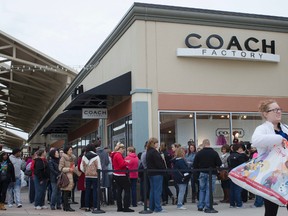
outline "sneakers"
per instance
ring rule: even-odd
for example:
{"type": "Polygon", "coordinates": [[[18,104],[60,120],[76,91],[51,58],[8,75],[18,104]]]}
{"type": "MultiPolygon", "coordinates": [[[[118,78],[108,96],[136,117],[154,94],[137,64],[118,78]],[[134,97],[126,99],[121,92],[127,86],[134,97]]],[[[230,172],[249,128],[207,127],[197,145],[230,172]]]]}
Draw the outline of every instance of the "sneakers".
{"type": "Polygon", "coordinates": [[[21,208],[22,206],[22,204],[18,204],[17,207],[17,208],[21,208]]]}
{"type": "Polygon", "coordinates": [[[176,208],[179,210],[187,210],[187,208],[183,206],[179,207],[176,208]]]}
{"type": "Polygon", "coordinates": [[[140,201],[136,204],[143,206],[144,206],[144,202],[140,201]]]}
{"type": "Polygon", "coordinates": [[[13,207],[13,204],[9,204],[8,207],[11,208],[13,207]]]}
{"type": "Polygon", "coordinates": [[[42,209],[41,206],[37,206],[36,205],[35,210],[41,210],[42,209]]]}
{"type": "Polygon", "coordinates": [[[45,206],[41,206],[42,209],[48,209],[48,207],[44,205],[45,206]]]}

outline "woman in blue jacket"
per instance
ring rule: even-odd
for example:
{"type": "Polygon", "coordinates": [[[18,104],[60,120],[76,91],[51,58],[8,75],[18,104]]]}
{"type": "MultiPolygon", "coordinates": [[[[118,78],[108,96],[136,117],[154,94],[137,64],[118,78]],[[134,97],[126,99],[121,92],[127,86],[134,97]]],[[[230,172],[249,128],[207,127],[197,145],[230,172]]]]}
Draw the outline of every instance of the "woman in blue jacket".
{"type": "Polygon", "coordinates": [[[175,157],[173,161],[174,176],[174,180],[176,184],[177,184],[179,189],[178,196],[177,209],[182,210],[186,210],[187,208],[183,206],[184,201],[184,197],[188,181],[190,180],[190,174],[188,171],[188,166],[184,158],[185,156],[185,152],[184,148],[178,148],[175,152],[175,157]]]}

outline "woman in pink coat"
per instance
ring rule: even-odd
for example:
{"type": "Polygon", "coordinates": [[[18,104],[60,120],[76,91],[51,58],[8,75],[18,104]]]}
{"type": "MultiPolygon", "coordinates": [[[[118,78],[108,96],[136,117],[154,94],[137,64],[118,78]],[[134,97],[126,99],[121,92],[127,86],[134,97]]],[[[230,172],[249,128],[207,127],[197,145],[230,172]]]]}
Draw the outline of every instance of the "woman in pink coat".
{"type": "MultiPolygon", "coordinates": [[[[139,160],[136,154],[135,153],[135,148],[131,146],[127,148],[127,155],[125,159],[128,163],[128,164],[127,168],[130,170],[137,170],[139,165],[139,160]]],[[[129,174],[131,185],[132,204],[133,207],[137,207],[137,192],[136,188],[137,186],[138,172],[130,172],[129,174]]]]}

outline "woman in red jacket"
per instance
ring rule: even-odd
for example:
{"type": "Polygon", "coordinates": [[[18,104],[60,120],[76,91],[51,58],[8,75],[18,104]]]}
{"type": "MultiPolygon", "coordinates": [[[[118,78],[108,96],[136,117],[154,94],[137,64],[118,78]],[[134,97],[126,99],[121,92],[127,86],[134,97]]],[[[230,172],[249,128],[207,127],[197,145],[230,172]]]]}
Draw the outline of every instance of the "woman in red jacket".
{"type": "MultiPolygon", "coordinates": [[[[129,170],[137,170],[139,165],[139,160],[136,154],[135,153],[135,148],[131,146],[127,148],[127,155],[125,159],[128,163],[128,166],[127,166],[129,170]]],[[[133,171],[135,172],[130,172],[129,175],[130,180],[131,184],[131,189],[132,205],[133,207],[137,207],[137,186],[138,172],[137,172],[133,171]]]]}
{"type": "MultiPolygon", "coordinates": [[[[130,183],[129,178],[126,172],[120,171],[114,171],[113,173],[113,177],[115,180],[116,185],[117,189],[117,211],[120,212],[133,212],[135,211],[129,208],[130,204],[130,183]],[[124,208],[123,209],[122,200],[122,193],[124,189],[124,196],[123,200],[124,204],[124,208]]],[[[115,151],[111,154],[112,160],[113,169],[116,170],[127,170],[128,163],[124,159],[123,154],[125,151],[124,144],[118,142],[115,148],[115,151]]]]}

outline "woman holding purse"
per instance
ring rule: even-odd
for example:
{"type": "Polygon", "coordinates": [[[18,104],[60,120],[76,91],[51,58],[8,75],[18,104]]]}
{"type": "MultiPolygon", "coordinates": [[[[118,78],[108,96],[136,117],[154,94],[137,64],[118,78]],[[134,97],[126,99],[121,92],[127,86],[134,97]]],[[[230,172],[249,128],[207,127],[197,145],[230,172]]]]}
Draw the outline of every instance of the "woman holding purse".
{"type": "Polygon", "coordinates": [[[73,152],[72,147],[67,146],[67,147],[64,148],[62,157],[61,158],[59,164],[59,171],[64,172],[67,176],[69,180],[69,182],[68,186],[60,189],[63,191],[63,210],[66,211],[71,211],[71,212],[75,211],[75,210],[71,208],[69,202],[68,203],[69,195],[69,194],[72,190],[74,185],[73,176],[74,171],[75,167],[75,163],[74,162],[76,158],[74,154],[73,156],[73,152]]]}

